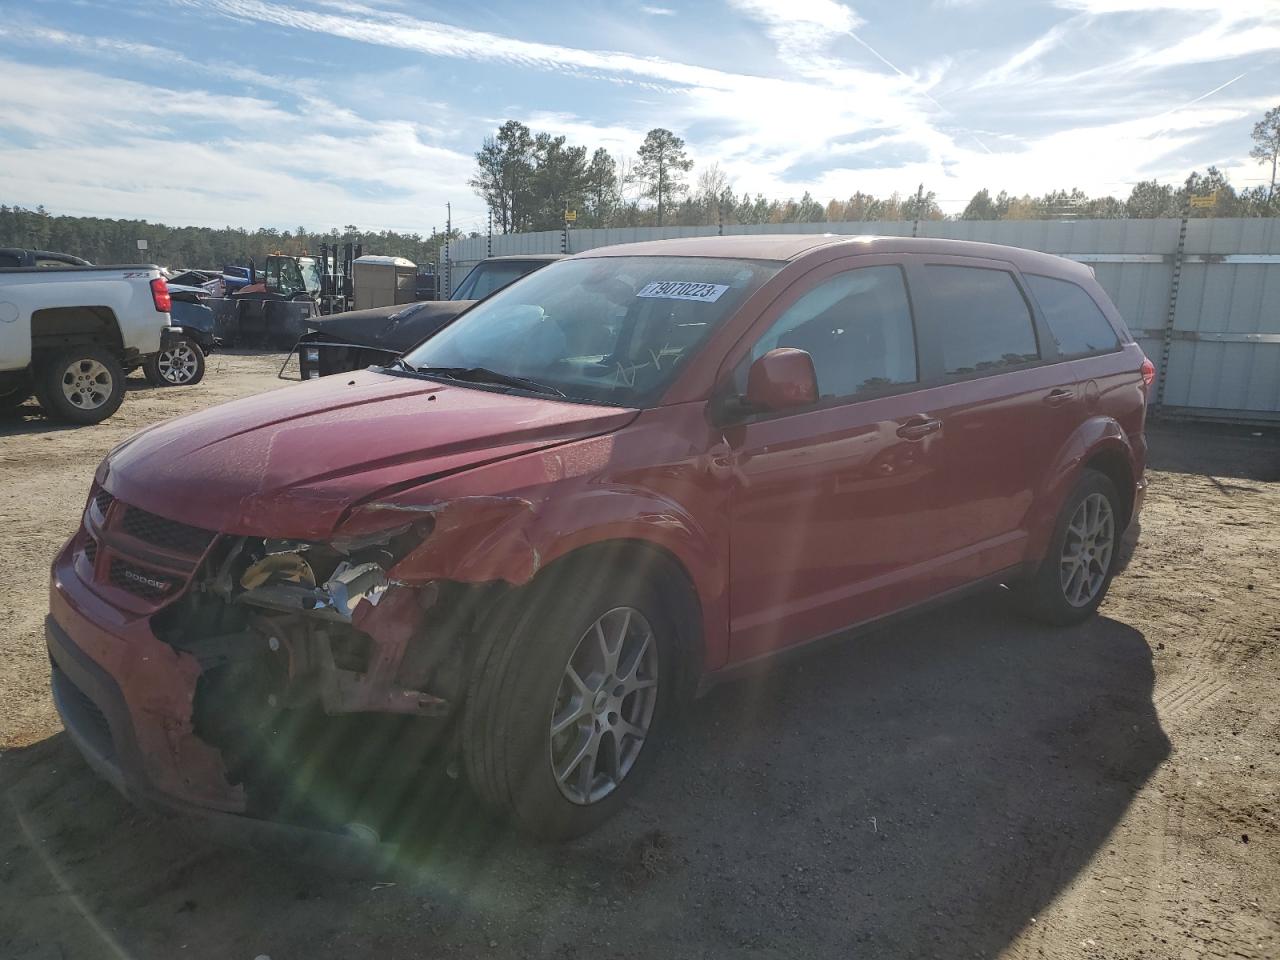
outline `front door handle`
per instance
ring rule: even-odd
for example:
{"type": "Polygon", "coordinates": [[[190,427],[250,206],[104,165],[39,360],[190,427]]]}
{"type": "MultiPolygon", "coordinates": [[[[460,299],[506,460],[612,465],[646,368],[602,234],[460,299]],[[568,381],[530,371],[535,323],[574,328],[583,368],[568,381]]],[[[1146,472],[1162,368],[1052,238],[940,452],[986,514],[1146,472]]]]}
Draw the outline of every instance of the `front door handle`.
{"type": "Polygon", "coordinates": [[[1059,388],[1051,391],[1043,399],[1046,404],[1053,406],[1061,405],[1070,401],[1075,397],[1075,392],[1071,390],[1059,388]]]}
{"type": "Polygon", "coordinates": [[[920,415],[911,418],[897,428],[897,436],[909,440],[919,440],[942,429],[942,420],[920,415]]]}

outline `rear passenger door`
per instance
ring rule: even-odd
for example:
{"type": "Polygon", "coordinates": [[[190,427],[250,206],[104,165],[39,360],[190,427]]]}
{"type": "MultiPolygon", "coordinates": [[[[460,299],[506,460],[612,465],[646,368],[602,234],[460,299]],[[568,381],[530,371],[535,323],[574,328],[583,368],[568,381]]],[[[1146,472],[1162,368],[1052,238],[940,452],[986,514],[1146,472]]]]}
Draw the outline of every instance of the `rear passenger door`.
{"type": "Polygon", "coordinates": [[[939,560],[933,588],[938,592],[1011,567],[1024,560],[1034,498],[1050,460],[1078,423],[1077,394],[1069,374],[1057,361],[1057,350],[1016,269],[1007,262],[965,257],[916,257],[911,264],[913,287],[920,290],[921,365],[934,387],[927,391],[930,416],[938,421],[941,490],[934,535],[939,560]]]}

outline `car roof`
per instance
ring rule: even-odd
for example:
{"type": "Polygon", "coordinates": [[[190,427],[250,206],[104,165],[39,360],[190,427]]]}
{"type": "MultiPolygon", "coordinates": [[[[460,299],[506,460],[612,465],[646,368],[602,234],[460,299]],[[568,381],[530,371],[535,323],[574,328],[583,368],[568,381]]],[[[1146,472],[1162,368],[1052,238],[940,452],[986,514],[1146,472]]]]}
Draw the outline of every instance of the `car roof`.
{"type": "Polygon", "coordinates": [[[552,254],[542,253],[540,254],[530,254],[508,255],[487,257],[480,262],[536,261],[542,261],[549,262],[565,258],[565,254],[552,254]]]}
{"type": "Polygon", "coordinates": [[[797,260],[818,250],[838,246],[847,248],[847,255],[904,253],[939,256],[964,256],[1009,261],[1021,269],[1034,272],[1037,268],[1088,276],[1092,273],[1087,267],[1062,257],[1017,247],[975,241],[869,235],[797,234],[753,234],[727,236],[678,238],[615,245],[593,249],[576,254],[576,258],[633,256],[668,256],[736,258],[787,262],[797,260]]]}

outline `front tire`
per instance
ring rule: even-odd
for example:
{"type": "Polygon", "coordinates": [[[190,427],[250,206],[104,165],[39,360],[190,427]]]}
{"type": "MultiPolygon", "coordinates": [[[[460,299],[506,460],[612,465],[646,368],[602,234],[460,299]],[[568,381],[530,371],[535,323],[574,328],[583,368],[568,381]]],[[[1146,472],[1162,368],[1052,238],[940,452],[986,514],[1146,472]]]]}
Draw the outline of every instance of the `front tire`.
{"type": "Polygon", "coordinates": [[[99,345],[86,345],[60,351],[41,361],[36,372],[35,391],[41,407],[48,417],[79,425],[97,424],[110,417],[121,405],[125,392],[125,375],[120,363],[112,352],[99,345]]]}
{"type": "Polygon", "coordinates": [[[1031,618],[1053,625],[1072,625],[1083,621],[1095,613],[1105,597],[1119,564],[1121,525],[1120,499],[1112,481],[1099,471],[1086,470],[1065,503],[1056,523],[1046,556],[1034,574],[1016,589],[1020,607],[1031,618]]]}
{"type": "Polygon", "coordinates": [[[483,803],[525,832],[548,839],[565,839],[586,833],[614,815],[634,791],[668,731],[683,688],[687,668],[671,597],[658,586],[669,581],[659,577],[617,579],[608,574],[617,564],[571,564],[513,598],[510,609],[496,618],[494,635],[475,663],[463,719],[463,757],[468,781],[483,803]]]}
{"type": "Polygon", "coordinates": [[[188,338],[182,337],[171,346],[147,358],[143,365],[144,376],[152,386],[188,386],[198,384],[204,376],[206,367],[205,355],[199,344],[188,338]]]}

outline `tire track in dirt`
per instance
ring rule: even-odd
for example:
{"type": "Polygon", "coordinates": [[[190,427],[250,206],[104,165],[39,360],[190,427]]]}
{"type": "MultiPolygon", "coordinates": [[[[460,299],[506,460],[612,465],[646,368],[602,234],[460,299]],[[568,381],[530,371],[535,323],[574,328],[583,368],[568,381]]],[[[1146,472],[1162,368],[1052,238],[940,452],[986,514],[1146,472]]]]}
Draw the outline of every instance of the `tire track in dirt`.
{"type": "Polygon", "coordinates": [[[1230,686],[1227,682],[1195,671],[1155,696],[1155,703],[1162,719],[1178,718],[1198,714],[1215,702],[1230,686]]]}

